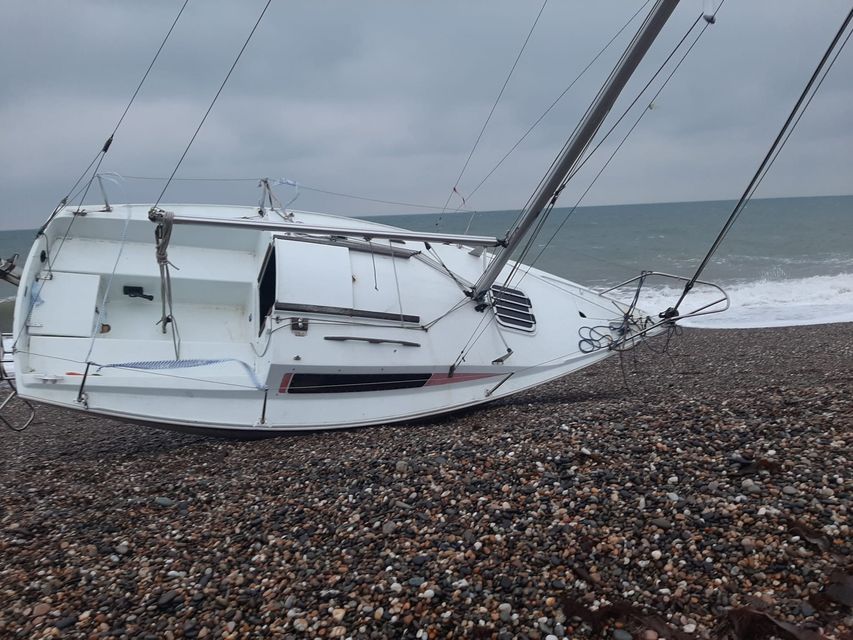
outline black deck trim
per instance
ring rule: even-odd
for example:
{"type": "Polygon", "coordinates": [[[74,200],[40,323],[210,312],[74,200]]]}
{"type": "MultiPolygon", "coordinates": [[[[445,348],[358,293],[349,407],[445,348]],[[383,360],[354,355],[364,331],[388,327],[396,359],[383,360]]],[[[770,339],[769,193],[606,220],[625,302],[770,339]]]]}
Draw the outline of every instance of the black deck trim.
{"type": "Polygon", "coordinates": [[[275,311],[286,311],[355,317],[395,321],[400,321],[408,323],[420,324],[420,316],[403,314],[399,314],[358,309],[329,306],[275,302],[275,311]]]}
{"type": "Polygon", "coordinates": [[[342,342],[347,341],[351,341],[366,342],[372,344],[395,344],[410,347],[421,347],[420,343],[410,341],[394,339],[376,338],[349,336],[324,336],[324,340],[333,341],[338,341],[342,342]]]}

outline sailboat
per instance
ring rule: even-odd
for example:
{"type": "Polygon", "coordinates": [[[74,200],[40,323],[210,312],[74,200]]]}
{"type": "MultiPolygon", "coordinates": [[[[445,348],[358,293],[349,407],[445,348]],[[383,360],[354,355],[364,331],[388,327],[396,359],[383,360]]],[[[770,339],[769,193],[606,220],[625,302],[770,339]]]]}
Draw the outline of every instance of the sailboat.
{"type": "MultiPolygon", "coordinates": [[[[676,309],[646,311],[614,289],[603,293],[513,260],[556,198],[635,70],[679,2],[658,0],[515,224],[501,237],[415,232],[371,222],[279,207],[270,195],[270,207],[147,204],[60,206],[39,232],[20,273],[13,332],[4,338],[6,370],[20,398],[127,421],[178,430],[249,437],[410,421],[470,407],[521,392],[589,366],[670,329],[685,314],[676,309]]],[[[638,290],[651,274],[645,273],[618,287],[638,290]]]]}

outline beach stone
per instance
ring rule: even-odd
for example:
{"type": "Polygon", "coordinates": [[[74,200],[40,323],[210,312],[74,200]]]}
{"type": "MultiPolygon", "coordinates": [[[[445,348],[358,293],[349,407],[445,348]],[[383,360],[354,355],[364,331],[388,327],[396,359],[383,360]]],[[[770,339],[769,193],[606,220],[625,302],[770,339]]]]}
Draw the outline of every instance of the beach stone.
{"type": "Polygon", "coordinates": [[[799,493],[795,486],[787,485],[782,488],[782,492],[787,495],[795,495],[799,493]]]}
{"type": "Polygon", "coordinates": [[[162,507],[170,507],[174,505],[175,501],[167,497],[159,496],[154,499],[155,504],[162,507]]]}
{"type": "Polygon", "coordinates": [[[399,473],[406,473],[409,469],[409,465],[408,461],[404,460],[399,460],[395,466],[395,470],[399,473]]]}
{"type": "Polygon", "coordinates": [[[747,478],[742,481],[741,486],[742,489],[749,493],[757,493],[761,491],[761,487],[755,481],[750,478],[747,478]]]}
{"type": "Polygon", "coordinates": [[[77,616],[67,616],[57,620],[53,626],[60,630],[62,630],[72,626],[77,622],[77,616]]]}
{"type": "Polygon", "coordinates": [[[511,619],[511,615],[512,607],[509,603],[502,603],[498,606],[500,621],[507,622],[511,619]]]}
{"type": "Polygon", "coordinates": [[[683,627],[683,632],[688,633],[692,634],[696,631],[697,625],[696,624],[691,622],[692,623],[685,624],[683,627]]]}
{"type": "Polygon", "coordinates": [[[386,535],[393,534],[397,529],[397,524],[392,521],[388,521],[383,524],[382,529],[382,533],[386,535]]]}
{"type": "Polygon", "coordinates": [[[623,629],[616,629],[613,633],[613,640],[633,640],[631,633],[623,629]]]}
{"type": "Polygon", "coordinates": [[[163,608],[167,607],[178,597],[178,591],[173,589],[174,590],[169,590],[161,594],[158,600],[158,607],[163,608]]]}
{"type": "MultiPolygon", "coordinates": [[[[626,600],[673,627],[669,637],[716,639],[715,628],[733,607],[753,606],[770,593],[766,612],[799,627],[841,639],[851,626],[851,614],[833,605],[824,612],[807,600],[825,592],[851,539],[849,425],[853,423],[853,380],[848,373],[853,323],[807,329],[711,332],[689,329],[671,341],[678,366],[646,349],[638,350],[640,374],[626,369],[634,394],[623,390],[621,365],[615,357],[539,389],[423,427],[389,425],[281,439],[230,442],[133,426],[44,406],[42,419],[24,439],[0,430],[0,456],[11,463],[0,469],[12,509],[0,515],[0,592],[6,594],[0,621],[0,638],[138,638],[144,640],[271,638],[500,638],[593,637],[586,624],[562,611],[562,599],[591,611],[626,600]],[[775,447],[780,467],[756,469],[752,478],[762,493],[749,494],[730,455],[753,447],[755,461],[775,447]],[[155,495],[186,502],[188,516],[155,503],[155,495]],[[53,624],[74,614],[78,622],[62,631],[53,624]],[[577,454],[583,444],[595,451],[592,458],[577,454]],[[677,503],[667,499],[666,492],[684,493],[677,503]],[[409,463],[406,474],[396,472],[397,461],[409,463]],[[433,461],[439,450],[447,460],[441,467],[433,461]]],[[[661,640],[638,619],[622,620],[619,629],[637,640],[661,640]]],[[[600,640],[613,640],[615,620],[607,620],[600,640]]]]}

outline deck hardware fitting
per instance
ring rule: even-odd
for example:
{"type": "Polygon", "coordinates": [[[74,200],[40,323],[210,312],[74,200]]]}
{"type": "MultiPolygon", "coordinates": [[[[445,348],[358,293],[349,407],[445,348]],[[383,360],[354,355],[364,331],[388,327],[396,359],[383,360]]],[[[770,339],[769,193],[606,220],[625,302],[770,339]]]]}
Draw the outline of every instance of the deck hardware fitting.
{"type": "Polygon", "coordinates": [[[486,397],[490,397],[494,392],[513,376],[515,372],[512,372],[507,375],[493,387],[485,392],[486,397]]]}
{"type": "Polygon", "coordinates": [[[77,403],[82,404],[84,408],[88,409],[88,394],[84,392],[84,388],[86,383],[90,368],[92,363],[91,362],[87,362],[78,392],[76,400],[77,403]]]}

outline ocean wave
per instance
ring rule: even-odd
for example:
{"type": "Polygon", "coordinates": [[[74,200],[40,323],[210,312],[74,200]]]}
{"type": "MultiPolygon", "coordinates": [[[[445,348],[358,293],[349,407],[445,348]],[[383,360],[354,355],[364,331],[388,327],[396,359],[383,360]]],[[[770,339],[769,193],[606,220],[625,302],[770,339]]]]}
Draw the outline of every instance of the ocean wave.
{"type": "MultiPolygon", "coordinates": [[[[679,323],[685,326],[711,328],[752,328],[808,325],[841,322],[853,322],[853,273],[844,273],[833,276],[817,276],[795,279],[765,279],[735,284],[724,287],[730,298],[731,307],[722,313],[686,319],[679,323]]],[[[643,290],[638,306],[651,314],[656,314],[672,306],[681,294],[681,287],[649,287],[643,290]]],[[[699,285],[686,297],[680,308],[683,313],[711,302],[720,296],[714,291],[699,285]]]]}

